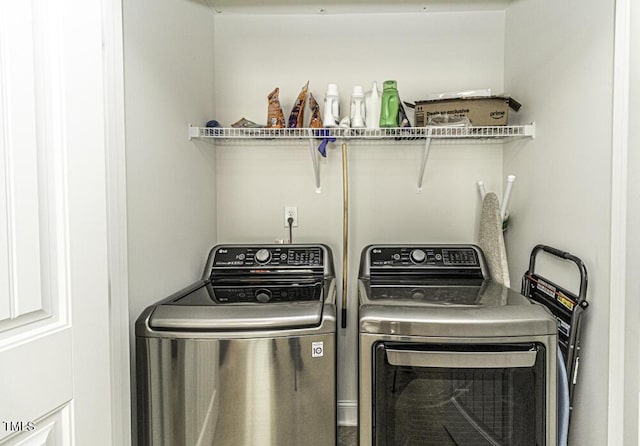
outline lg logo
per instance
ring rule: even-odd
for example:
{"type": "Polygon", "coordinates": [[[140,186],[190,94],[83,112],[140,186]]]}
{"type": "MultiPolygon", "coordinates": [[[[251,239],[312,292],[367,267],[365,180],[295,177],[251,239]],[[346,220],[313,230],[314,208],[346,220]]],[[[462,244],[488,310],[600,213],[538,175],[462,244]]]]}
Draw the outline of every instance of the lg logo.
{"type": "Polygon", "coordinates": [[[323,342],[312,342],[312,357],[323,357],[324,353],[323,342]]]}

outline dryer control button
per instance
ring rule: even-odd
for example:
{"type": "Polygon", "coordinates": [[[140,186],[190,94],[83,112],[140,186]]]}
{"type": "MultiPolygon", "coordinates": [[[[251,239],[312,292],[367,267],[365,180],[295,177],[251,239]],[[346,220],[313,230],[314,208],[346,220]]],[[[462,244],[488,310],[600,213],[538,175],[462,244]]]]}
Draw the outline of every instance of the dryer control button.
{"type": "Polygon", "coordinates": [[[411,251],[410,256],[411,260],[415,263],[423,263],[426,259],[426,255],[424,251],[420,249],[415,249],[411,251]]]}
{"type": "Polygon", "coordinates": [[[261,289],[256,291],[256,293],[255,297],[258,302],[262,303],[266,303],[270,301],[271,299],[271,292],[265,289],[261,289]]]}
{"type": "Polygon", "coordinates": [[[266,249],[262,248],[263,249],[260,249],[256,252],[254,257],[256,262],[263,264],[268,262],[269,261],[271,257],[271,253],[266,249]]]}

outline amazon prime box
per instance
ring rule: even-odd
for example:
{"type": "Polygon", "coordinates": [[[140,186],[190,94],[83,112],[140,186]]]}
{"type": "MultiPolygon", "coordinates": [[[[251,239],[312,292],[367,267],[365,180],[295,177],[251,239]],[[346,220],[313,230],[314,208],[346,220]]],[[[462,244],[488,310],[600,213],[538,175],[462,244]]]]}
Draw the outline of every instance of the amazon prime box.
{"type": "MultiPolygon", "coordinates": [[[[448,121],[456,121],[464,117],[468,118],[472,126],[486,126],[507,125],[509,108],[517,112],[521,105],[516,101],[510,97],[498,96],[490,96],[488,97],[470,97],[460,98],[417,101],[415,105],[415,127],[422,127],[431,123],[429,119],[437,116],[446,117],[448,121]]],[[[442,122],[442,119],[437,120],[442,122]]]]}

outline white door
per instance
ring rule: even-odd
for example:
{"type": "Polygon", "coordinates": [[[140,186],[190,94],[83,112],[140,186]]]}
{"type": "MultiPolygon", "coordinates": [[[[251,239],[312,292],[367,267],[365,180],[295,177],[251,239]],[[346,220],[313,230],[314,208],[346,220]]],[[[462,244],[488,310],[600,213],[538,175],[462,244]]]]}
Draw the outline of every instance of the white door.
{"type": "Polygon", "coordinates": [[[122,443],[112,438],[112,374],[110,362],[109,297],[105,122],[105,66],[103,62],[102,5],[101,0],[0,0],[0,445],[109,445],[122,443]]]}

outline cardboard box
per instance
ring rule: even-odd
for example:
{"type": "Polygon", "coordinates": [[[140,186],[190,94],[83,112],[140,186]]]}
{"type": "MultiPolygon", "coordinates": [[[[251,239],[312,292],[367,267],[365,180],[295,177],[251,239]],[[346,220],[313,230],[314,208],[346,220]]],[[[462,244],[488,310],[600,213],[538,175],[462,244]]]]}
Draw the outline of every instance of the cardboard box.
{"type": "Polygon", "coordinates": [[[415,127],[422,127],[428,124],[430,117],[437,115],[447,115],[450,119],[454,118],[467,117],[473,126],[484,126],[507,125],[509,108],[518,111],[521,105],[512,98],[499,96],[491,96],[487,97],[475,97],[421,101],[417,101],[415,105],[415,127]]]}

